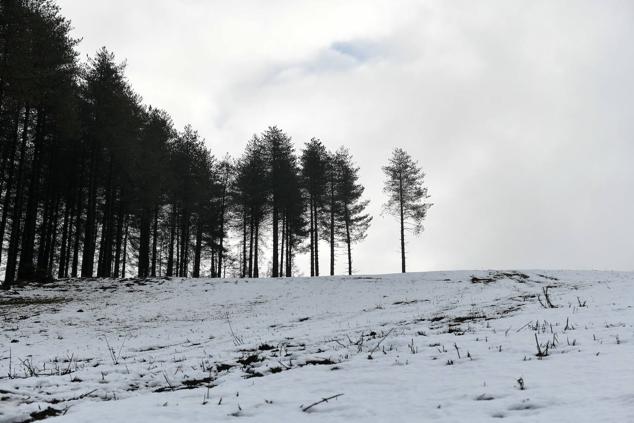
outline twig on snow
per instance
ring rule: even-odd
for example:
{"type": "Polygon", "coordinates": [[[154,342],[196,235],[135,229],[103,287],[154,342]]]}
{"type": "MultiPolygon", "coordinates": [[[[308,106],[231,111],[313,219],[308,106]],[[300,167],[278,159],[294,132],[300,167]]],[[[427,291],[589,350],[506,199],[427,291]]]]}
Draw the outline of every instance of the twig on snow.
{"type": "Polygon", "coordinates": [[[335,399],[344,395],[343,393],[341,394],[333,395],[333,396],[321,399],[322,400],[313,403],[305,407],[302,406],[302,410],[303,412],[307,412],[312,408],[320,404],[325,403],[326,403],[331,400],[335,399]]]}

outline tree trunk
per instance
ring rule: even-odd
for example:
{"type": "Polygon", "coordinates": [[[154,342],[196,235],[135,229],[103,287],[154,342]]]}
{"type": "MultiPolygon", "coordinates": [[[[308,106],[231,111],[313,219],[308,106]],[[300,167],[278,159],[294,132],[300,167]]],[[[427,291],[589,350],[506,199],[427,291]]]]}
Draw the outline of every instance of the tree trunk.
{"type": "Polygon", "coordinates": [[[68,276],[65,273],[67,267],[66,263],[68,259],[67,245],[71,243],[69,242],[70,224],[70,220],[72,213],[72,206],[73,202],[71,196],[72,188],[69,188],[66,197],[64,204],[64,210],[62,228],[62,236],[60,248],[60,254],[58,270],[58,278],[64,278],[68,276]]]}
{"type": "Polygon", "coordinates": [[[210,256],[210,272],[211,278],[215,278],[219,275],[217,273],[216,262],[216,254],[213,247],[214,241],[212,238],[212,248],[210,256]]]}
{"type": "Polygon", "coordinates": [[[71,211],[69,222],[69,229],[68,238],[66,246],[66,253],[65,251],[66,257],[65,265],[63,271],[64,278],[68,278],[69,274],[70,260],[72,248],[72,242],[74,234],[73,231],[72,220],[73,212],[71,211]]]}
{"type": "Polygon", "coordinates": [[[331,181],[330,210],[330,275],[334,277],[335,269],[335,209],[334,186],[331,181]]]}
{"type": "Polygon", "coordinates": [[[15,168],[15,159],[19,135],[19,110],[15,116],[15,123],[12,142],[10,149],[8,167],[9,165],[7,183],[2,205],[2,216],[0,222],[0,266],[2,262],[5,233],[11,202],[11,193],[13,189],[13,179],[15,168]]]}
{"type": "Polygon", "coordinates": [[[14,205],[12,212],[11,233],[9,243],[9,248],[4,283],[2,287],[8,291],[15,280],[17,263],[18,249],[20,239],[23,192],[22,191],[24,167],[26,159],[26,144],[28,136],[28,125],[30,114],[30,108],[27,104],[25,113],[20,151],[16,189],[14,205]]]}
{"type": "Polygon", "coordinates": [[[151,270],[150,277],[156,277],[157,253],[158,226],[158,218],[159,210],[158,206],[155,206],[154,215],[153,231],[152,246],[151,270]]]}
{"type": "Polygon", "coordinates": [[[163,265],[164,243],[162,240],[160,247],[159,246],[158,259],[158,276],[161,277],[163,276],[163,265]]]}
{"type": "Polygon", "coordinates": [[[55,259],[55,254],[57,242],[58,234],[58,226],[60,203],[59,196],[56,200],[52,227],[49,244],[47,255],[48,259],[48,263],[46,271],[46,278],[52,278],[55,259]]]}
{"type": "Polygon", "coordinates": [[[401,257],[402,273],[406,273],[406,269],[405,246],[405,241],[404,218],[404,210],[403,187],[403,181],[401,176],[399,183],[399,190],[400,212],[400,226],[401,248],[401,257]]]}
{"type": "Polygon", "coordinates": [[[224,254],[225,223],[226,217],[225,218],[226,208],[226,190],[223,189],[222,202],[221,201],[220,231],[220,235],[218,255],[217,266],[217,277],[222,277],[222,270],[224,254]]]}
{"type": "Polygon", "coordinates": [[[43,138],[44,114],[40,106],[37,111],[37,122],[35,131],[34,146],[34,154],[32,163],[30,183],[27,198],[27,202],[22,239],[21,245],[20,260],[18,268],[18,279],[28,281],[34,280],[36,275],[34,260],[35,231],[39,198],[39,185],[41,170],[41,154],[43,138]]]}
{"type": "Polygon", "coordinates": [[[244,278],[247,276],[247,229],[246,214],[243,210],[242,221],[243,238],[242,249],[242,254],[241,273],[241,277],[244,278]]]}
{"type": "Polygon", "coordinates": [[[352,275],[352,263],[351,246],[350,223],[350,219],[348,207],[349,206],[345,205],[345,215],[346,237],[347,250],[348,260],[348,275],[352,275]]]}
{"type": "Polygon", "coordinates": [[[176,243],[175,247],[176,247],[175,270],[175,275],[180,278],[181,272],[181,267],[182,263],[181,252],[182,252],[181,247],[181,241],[182,243],[181,235],[182,229],[180,225],[179,223],[176,228],[176,243]]]}
{"type": "Polygon", "coordinates": [[[259,219],[256,219],[255,230],[255,241],[254,262],[253,266],[254,268],[254,273],[253,277],[258,278],[259,278],[259,232],[260,224],[259,219]]]}
{"type": "Polygon", "coordinates": [[[148,207],[144,206],[141,212],[140,220],[139,235],[138,267],[138,278],[146,278],[149,274],[149,247],[150,237],[151,213],[148,207]]]}
{"type": "Polygon", "coordinates": [[[106,192],[106,200],[103,209],[103,215],[101,239],[101,243],[98,268],[98,276],[103,277],[110,277],[112,272],[113,230],[112,232],[113,223],[114,197],[116,189],[114,185],[113,163],[114,159],[110,155],[106,192]]]}
{"type": "MultiPolygon", "coordinates": [[[[197,219],[198,221],[196,225],[196,236],[194,254],[194,261],[193,272],[192,274],[193,278],[200,278],[201,257],[202,249],[202,245],[203,227],[202,220],[199,215],[197,219]]],[[[213,273],[214,266],[212,266],[211,268],[213,273]]],[[[213,258],[213,252],[212,255],[213,258]]]]}
{"type": "Polygon", "coordinates": [[[309,228],[310,236],[310,273],[311,277],[315,277],[315,257],[314,234],[314,223],[313,204],[313,200],[311,196],[309,204],[310,214],[310,230],[309,228]]]}
{"type": "Polygon", "coordinates": [[[286,231],[286,216],[282,216],[282,221],[281,245],[280,253],[279,268],[278,276],[281,277],[284,275],[284,263],[285,253],[286,231]]]}
{"type": "Polygon", "coordinates": [[[115,278],[119,278],[121,266],[122,243],[123,237],[123,225],[125,216],[124,207],[123,196],[123,192],[120,192],[119,209],[117,219],[115,241],[115,254],[113,276],[115,278]]]}
{"type": "Polygon", "coordinates": [[[274,199],[272,222],[273,226],[272,243],[273,254],[272,263],[272,277],[278,277],[279,275],[279,225],[279,212],[276,199],[274,199]]]}
{"type": "Polygon", "coordinates": [[[181,248],[180,261],[180,277],[188,277],[189,253],[190,231],[190,212],[186,209],[182,210],[181,227],[181,240],[180,244],[181,248]]]}
{"type": "Polygon", "coordinates": [[[174,264],[174,246],[176,223],[175,224],[176,217],[175,219],[176,209],[175,211],[176,206],[172,204],[172,208],[170,220],[170,233],[168,253],[167,267],[166,272],[166,276],[169,277],[173,276],[174,264]]]}
{"type": "Polygon", "coordinates": [[[77,201],[75,221],[73,253],[73,257],[71,271],[71,277],[75,278],[78,276],[79,256],[79,247],[82,233],[81,229],[82,223],[83,201],[83,177],[84,173],[82,168],[80,175],[77,194],[77,201]]]}
{"type": "Polygon", "coordinates": [[[129,219],[126,215],[126,217],[124,225],[125,227],[125,231],[123,243],[123,251],[122,266],[122,270],[121,277],[124,278],[126,277],[126,272],[127,254],[127,250],[129,227],[129,219]]]}
{"type": "MultiPolygon", "coordinates": [[[[43,220],[40,226],[39,237],[38,258],[34,276],[33,277],[34,280],[42,280],[48,278],[49,256],[51,252],[50,246],[51,227],[57,223],[55,219],[59,200],[59,195],[57,191],[57,187],[53,184],[53,166],[49,166],[48,176],[45,179],[47,183],[44,189],[46,196],[44,200],[43,220]]],[[[52,157],[50,161],[54,162],[56,158],[52,157]]]]}
{"type": "Polygon", "coordinates": [[[248,275],[251,279],[254,276],[253,271],[253,261],[254,253],[253,255],[254,243],[255,223],[253,214],[253,210],[250,219],[250,229],[249,252],[248,275]]]}
{"type": "Polygon", "coordinates": [[[98,164],[97,160],[98,150],[95,140],[93,142],[90,154],[89,169],[89,175],[88,198],[87,210],[84,234],[84,239],[82,257],[81,276],[85,278],[93,277],[96,234],[96,213],[97,191],[97,168],[98,164]]]}
{"type": "Polygon", "coordinates": [[[287,223],[286,233],[287,238],[286,243],[287,247],[286,248],[286,277],[292,277],[292,258],[293,234],[289,223],[287,223]]]}
{"type": "Polygon", "coordinates": [[[315,276],[318,277],[320,276],[319,259],[319,237],[318,208],[316,203],[314,203],[314,211],[313,215],[314,219],[314,231],[315,235],[314,239],[315,255],[315,276]]]}

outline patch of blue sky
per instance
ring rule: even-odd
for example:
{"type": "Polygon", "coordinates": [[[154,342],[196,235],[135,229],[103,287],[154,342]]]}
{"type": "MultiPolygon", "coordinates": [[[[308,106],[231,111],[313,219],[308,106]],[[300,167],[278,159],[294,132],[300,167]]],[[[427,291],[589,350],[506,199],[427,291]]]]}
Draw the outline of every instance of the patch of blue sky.
{"type": "Polygon", "coordinates": [[[358,62],[365,62],[374,58],[380,54],[380,48],[374,43],[367,41],[344,41],[336,42],[331,45],[331,49],[336,52],[345,56],[353,58],[358,62]]]}

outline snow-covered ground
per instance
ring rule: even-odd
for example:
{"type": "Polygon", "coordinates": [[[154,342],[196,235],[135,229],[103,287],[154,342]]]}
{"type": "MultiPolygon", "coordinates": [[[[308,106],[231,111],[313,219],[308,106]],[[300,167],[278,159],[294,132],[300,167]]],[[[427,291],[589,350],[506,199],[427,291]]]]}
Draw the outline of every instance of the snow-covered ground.
{"type": "Polygon", "coordinates": [[[634,422],[634,273],[598,272],[439,272],[419,274],[309,279],[113,281],[59,281],[52,285],[0,294],[0,422],[18,422],[50,416],[51,421],[102,422],[240,421],[269,422],[472,422],[493,420],[539,422],[634,422]],[[304,410],[315,402],[341,393],[339,397],[304,410]],[[551,308],[542,290],[548,286],[548,291],[551,308]]]}

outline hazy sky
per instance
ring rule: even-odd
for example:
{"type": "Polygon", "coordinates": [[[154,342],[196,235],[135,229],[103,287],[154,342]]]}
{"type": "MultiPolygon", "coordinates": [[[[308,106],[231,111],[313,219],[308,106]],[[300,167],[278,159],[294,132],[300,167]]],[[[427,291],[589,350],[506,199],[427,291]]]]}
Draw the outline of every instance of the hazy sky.
{"type": "Polygon", "coordinates": [[[396,145],[409,151],[423,166],[433,203],[421,239],[409,238],[409,270],[496,268],[599,268],[632,270],[634,253],[634,28],[634,3],[627,1],[413,1],[387,0],[309,1],[111,0],[105,1],[59,0],[64,15],[72,19],[84,56],[105,45],[128,63],[127,77],[148,104],[168,110],[179,128],[190,122],[202,134],[216,156],[239,155],[250,136],[276,124],[293,137],[298,148],[311,137],[318,137],[330,148],[347,145],[358,162],[375,219],[366,241],[354,248],[355,268],[360,273],[399,272],[398,221],[380,215],[383,201],[381,167],[396,145]]]}

